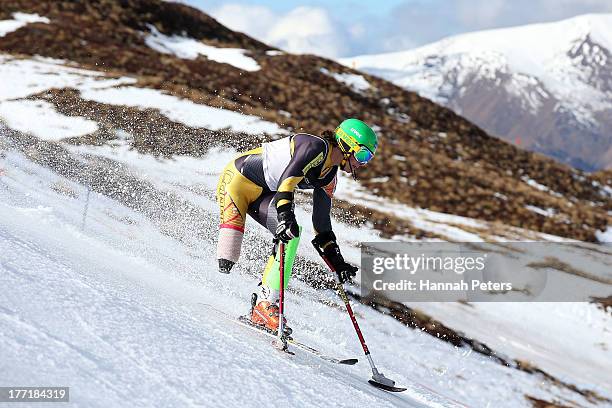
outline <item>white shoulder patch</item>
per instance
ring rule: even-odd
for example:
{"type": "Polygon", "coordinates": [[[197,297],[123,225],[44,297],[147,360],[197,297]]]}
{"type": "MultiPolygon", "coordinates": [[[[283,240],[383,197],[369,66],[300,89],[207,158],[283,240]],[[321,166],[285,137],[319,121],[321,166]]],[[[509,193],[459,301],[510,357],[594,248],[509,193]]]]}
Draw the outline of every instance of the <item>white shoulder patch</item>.
{"type": "Polygon", "coordinates": [[[262,144],[263,155],[262,153],[264,175],[268,188],[272,191],[277,191],[278,186],[281,175],[288,165],[291,159],[290,146],[290,137],[286,137],[275,141],[262,144]]]}

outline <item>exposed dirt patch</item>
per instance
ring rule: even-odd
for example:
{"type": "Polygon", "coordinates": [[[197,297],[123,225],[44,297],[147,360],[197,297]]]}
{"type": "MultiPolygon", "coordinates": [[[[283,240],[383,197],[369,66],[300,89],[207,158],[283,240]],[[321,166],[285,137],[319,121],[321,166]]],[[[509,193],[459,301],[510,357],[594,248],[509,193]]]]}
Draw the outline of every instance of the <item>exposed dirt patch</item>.
{"type": "Polygon", "coordinates": [[[525,395],[526,399],[530,401],[532,404],[533,408],[575,408],[572,406],[570,406],[562,404],[558,402],[552,402],[543,400],[527,395],[525,395]]]}
{"type": "Polygon", "coordinates": [[[536,269],[542,269],[549,268],[558,270],[569,274],[605,284],[612,285],[612,279],[606,278],[591,274],[582,270],[576,268],[554,257],[547,257],[541,262],[533,262],[526,265],[527,266],[536,269]]]}
{"type": "Polygon", "coordinates": [[[612,314],[612,296],[607,296],[609,297],[596,297],[592,298],[592,302],[598,304],[599,307],[603,310],[612,314]]]}

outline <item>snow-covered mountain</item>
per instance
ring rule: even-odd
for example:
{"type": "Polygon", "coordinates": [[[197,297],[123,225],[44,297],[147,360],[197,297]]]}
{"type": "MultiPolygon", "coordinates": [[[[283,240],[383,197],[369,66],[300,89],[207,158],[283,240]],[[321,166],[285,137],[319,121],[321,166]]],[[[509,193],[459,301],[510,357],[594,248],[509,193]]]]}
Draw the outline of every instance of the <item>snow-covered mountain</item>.
{"type": "Polygon", "coordinates": [[[394,53],[347,58],[342,60],[344,64],[383,77],[453,109],[493,134],[537,152],[543,153],[580,168],[588,170],[612,166],[612,14],[593,14],[580,16],[559,22],[477,32],[451,37],[417,49],[394,53]]]}

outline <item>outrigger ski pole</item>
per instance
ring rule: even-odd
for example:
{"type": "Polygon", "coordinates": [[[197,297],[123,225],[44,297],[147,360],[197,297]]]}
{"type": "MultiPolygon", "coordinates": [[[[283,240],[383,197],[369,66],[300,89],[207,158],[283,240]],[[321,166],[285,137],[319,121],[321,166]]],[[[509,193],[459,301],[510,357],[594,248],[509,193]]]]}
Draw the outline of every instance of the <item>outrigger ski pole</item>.
{"type": "MultiPolygon", "coordinates": [[[[394,381],[384,376],[376,367],[354,314],[348,298],[341,282],[336,282],[336,288],[337,292],[342,299],[353,325],[364,352],[372,370],[372,378],[368,382],[375,387],[392,392],[401,392],[406,390],[406,388],[400,387],[396,387],[394,381]]],[[[323,252],[313,240],[312,243],[316,250],[332,272],[336,273],[335,269],[323,252]]]]}

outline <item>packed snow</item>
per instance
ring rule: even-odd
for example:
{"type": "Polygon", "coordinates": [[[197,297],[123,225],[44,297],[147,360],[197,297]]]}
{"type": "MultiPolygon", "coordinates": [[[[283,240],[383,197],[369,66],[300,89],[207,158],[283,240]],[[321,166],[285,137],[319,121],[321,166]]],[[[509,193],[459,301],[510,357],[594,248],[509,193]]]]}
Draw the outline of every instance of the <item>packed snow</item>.
{"type": "Polygon", "coordinates": [[[0,102],[0,117],[10,128],[27,133],[30,133],[44,140],[59,140],[65,138],[87,135],[98,130],[98,126],[96,122],[80,117],[74,117],[61,114],[56,111],[53,105],[45,101],[35,100],[15,100],[13,101],[4,101],[0,102]]]}
{"type": "Polygon", "coordinates": [[[526,176],[521,177],[521,178],[524,182],[530,186],[542,191],[546,192],[554,196],[559,197],[563,197],[561,194],[552,190],[548,187],[526,176]]]}
{"type": "Polygon", "coordinates": [[[221,48],[210,46],[192,38],[184,37],[175,35],[171,36],[167,36],[161,33],[154,26],[149,25],[151,32],[145,39],[145,43],[153,49],[161,53],[175,55],[180,58],[187,59],[195,59],[200,55],[204,56],[213,61],[228,64],[245,71],[257,71],[261,69],[258,63],[252,58],[245,55],[247,51],[243,49],[231,48],[221,48]]]}
{"type": "Polygon", "coordinates": [[[5,54],[0,54],[0,75],[2,82],[0,89],[0,101],[23,98],[54,88],[95,89],[136,83],[136,79],[126,77],[110,78],[99,72],[66,66],[65,61],[47,58],[35,57],[27,59],[16,58],[5,54]]]}
{"type": "MultiPolygon", "coordinates": [[[[88,195],[86,187],[27,160],[22,154],[5,148],[0,164],[5,171],[0,178],[0,242],[2,257],[0,283],[11,290],[0,293],[0,373],[10,373],[10,382],[24,385],[53,384],[71,386],[71,402],[92,407],[115,405],[146,406],[216,406],[221,402],[234,406],[260,406],[269,402],[271,394],[285,405],[332,406],[415,406],[444,407],[468,405],[505,407],[530,406],[523,394],[549,400],[559,399],[590,407],[591,403],[576,394],[551,384],[541,385],[543,379],[502,366],[466,349],[457,349],[426,334],[411,329],[360,304],[353,305],[377,365],[388,376],[410,389],[405,394],[391,395],[368,386],[369,368],[363,359],[356,367],[333,366],[300,352],[290,359],[272,348],[268,339],[253,335],[198,304],[203,301],[233,315],[248,310],[248,299],[259,278],[255,262],[253,274],[242,260],[230,276],[215,271],[214,242],[205,237],[217,232],[206,230],[203,238],[185,226],[201,224],[199,217],[217,219],[217,209],[212,197],[220,169],[235,152],[215,150],[203,159],[183,157],[159,160],[121,148],[118,157],[138,174],[144,174],[162,194],[180,195],[202,215],[175,214],[175,226],[166,222],[162,225],[96,192],[88,195]]],[[[294,278],[287,296],[287,312],[296,338],[327,353],[342,357],[360,356],[360,348],[351,325],[334,292],[315,290],[294,278]]],[[[376,232],[335,223],[337,235],[365,241],[376,239],[376,232]]],[[[87,163],[95,163],[95,151],[111,158],[114,148],[74,146],[71,151],[87,163]]],[[[267,232],[252,223],[247,230],[246,254],[263,240],[268,241],[267,232]]],[[[312,238],[308,212],[298,208],[298,218],[305,220],[305,245],[312,238]]],[[[303,244],[301,253],[316,261],[314,251],[303,244]]]]}
{"type": "Polygon", "coordinates": [[[345,73],[333,73],[325,68],[320,68],[320,71],[325,74],[332,77],[337,81],[345,85],[354,91],[360,93],[364,92],[371,88],[371,84],[361,75],[357,74],[345,73]]]}
{"type": "Polygon", "coordinates": [[[266,51],[266,53],[267,56],[273,56],[271,57],[278,56],[286,54],[282,51],[276,50],[270,50],[266,51]]]}
{"type": "Polygon", "coordinates": [[[542,208],[532,205],[525,205],[525,208],[540,215],[547,217],[551,217],[555,215],[557,211],[553,208],[542,209],[542,208]]]}
{"type": "Polygon", "coordinates": [[[38,14],[30,14],[18,12],[12,14],[13,18],[12,20],[0,20],[0,37],[3,37],[7,34],[15,31],[31,23],[43,23],[47,24],[51,22],[48,18],[39,16],[38,14]]]}
{"type": "Polygon", "coordinates": [[[596,238],[597,238],[599,242],[608,243],[612,243],[612,226],[608,226],[604,231],[596,231],[596,238]]]}
{"type": "Polygon", "coordinates": [[[612,375],[609,368],[612,364],[612,354],[608,352],[612,341],[612,317],[604,313],[595,305],[586,303],[561,302],[555,303],[512,303],[508,302],[482,303],[475,302],[468,305],[448,302],[431,302],[426,304],[407,303],[410,305],[426,311],[450,327],[460,327],[466,336],[478,339],[504,355],[513,356],[532,362],[539,367],[581,387],[592,388],[595,384],[603,393],[611,391],[612,375]]]}
{"type": "Polygon", "coordinates": [[[150,108],[157,109],[168,118],[192,127],[216,130],[229,127],[236,131],[245,132],[251,134],[265,133],[272,134],[286,133],[286,131],[274,123],[262,120],[257,117],[195,103],[189,100],[166,94],[159,90],[133,87],[118,87],[120,88],[89,89],[81,92],[81,98],[107,104],[130,106],[145,109],[150,108]]]}

